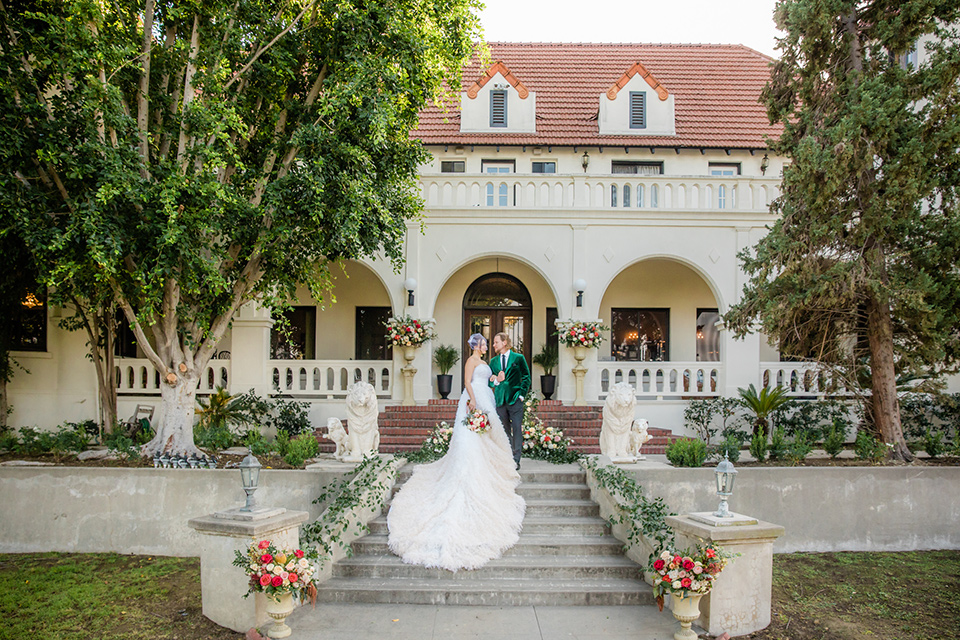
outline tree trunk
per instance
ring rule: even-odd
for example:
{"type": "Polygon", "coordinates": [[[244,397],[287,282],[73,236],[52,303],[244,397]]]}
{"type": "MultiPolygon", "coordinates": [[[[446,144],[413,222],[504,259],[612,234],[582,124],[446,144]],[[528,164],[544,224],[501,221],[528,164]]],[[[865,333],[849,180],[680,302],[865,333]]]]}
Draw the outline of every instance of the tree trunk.
{"type": "Polygon", "coordinates": [[[0,377],[0,431],[6,429],[7,425],[7,418],[9,411],[7,395],[7,383],[4,378],[0,377]]]}
{"type": "Polygon", "coordinates": [[[903,434],[897,394],[893,342],[893,329],[889,305],[886,299],[879,299],[870,294],[867,305],[867,336],[869,341],[872,385],[872,405],[874,422],[880,433],[883,442],[893,447],[888,454],[890,459],[905,461],[913,461],[914,457],[907,447],[903,434]]]}
{"type": "Polygon", "coordinates": [[[195,446],[193,438],[193,426],[195,413],[196,393],[199,376],[198,370],[190,370],[178,374],[173,385],[164,380],[161,385],[161,405],[159,409],[159,418],[156,422],[156,436],[141,449],[144,456],[152,456],[156,453],[168,453],[172,455],[202,455],[201,451],[195,446]]]}

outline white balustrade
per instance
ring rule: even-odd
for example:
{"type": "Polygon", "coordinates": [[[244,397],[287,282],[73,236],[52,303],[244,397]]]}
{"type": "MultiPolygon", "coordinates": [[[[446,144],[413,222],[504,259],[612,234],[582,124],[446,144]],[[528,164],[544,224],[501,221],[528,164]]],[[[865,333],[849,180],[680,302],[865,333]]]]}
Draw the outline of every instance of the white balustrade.
{"type": "Polygon", "coordinates": [[[830,395],[835,396],[848,396],[853,394],[840,379],[810,363],[780,362],[760,362],[759,388],[774,388],[778,386],[784,387],[788,396],[794,397],[801,396],[805,397],[830,395]]]}
{"type": "Polygon", "coordinates": [[[611,386],[624,381],[632,385],[636,390],[637,399],[658,399],[662,396],[705,397],[715,396],[720,393],[723,370],[723,362],[651,362],[601,361],[597,363],[600,373],[600,399],[605,398],[611,386]]]}
{"type": "Polygon", "coordinates": [[[524,176],[519,174],[457,174],[422,175],[419,183],[427,209],[484,207],[495,208],[522,208],[529,209],[574,207],[576,189],[583,189],[586,197],[578,199],[588,209],[646,210],[650,209],[768,212],[771,202],[779,196],[780,179],[737,176],[707,176],[631,175],[585,176],[574,174],[541,174],[524,176]]]}
{"type": "MultiPolygon", "coordinates": [[[[115,368],[118,394],[127,395],[160,395],[161,376],[150,361],[146,359],[117,358],[115,368]]],[[[197,393],[205,395],[212,393],[219,387],[228,388],[231,369],[231,364],[229,360],[211,360],[204,370],[198,382],[197,393]]]]}
{"type": "Polygon", "coordinates": [[[345,397],[348,389],[353,382],[360,380],[366,381],[374,387],[379,397],[387,398],[392,396],[392,361],[368,360],[270,360],[268,364],[272,386],[280,393],[292,396],[306,396],[334,398],[345,397]]]}

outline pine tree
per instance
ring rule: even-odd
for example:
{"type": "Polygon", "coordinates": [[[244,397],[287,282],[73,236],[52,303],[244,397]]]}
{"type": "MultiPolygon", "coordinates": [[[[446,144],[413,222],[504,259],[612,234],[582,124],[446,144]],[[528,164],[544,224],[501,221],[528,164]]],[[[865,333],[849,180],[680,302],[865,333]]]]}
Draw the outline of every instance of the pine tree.
{"type": "Polygon", "coordinates": [[[956,203],[960,172],[960,46],[955,25],[960,17],[958,0],[780,0],[775,11],[776,23],[786,35],[777,42],[782,57],[773,64],[772,77],[762,96],[771,121],[785,127],[773,149],[793,161],[784,171],[781,196],[771,208],[780,217],[763,240],[740,257],[749,279],[741,300],[726,315],[727,324],[740,336],[759,325],[783,352],[836,366],[868,390],[866,412],[895,459],[912,460],[903,437],[896,392],[897,378],[955,371],[960,351],[960,224],[956,203]]]}

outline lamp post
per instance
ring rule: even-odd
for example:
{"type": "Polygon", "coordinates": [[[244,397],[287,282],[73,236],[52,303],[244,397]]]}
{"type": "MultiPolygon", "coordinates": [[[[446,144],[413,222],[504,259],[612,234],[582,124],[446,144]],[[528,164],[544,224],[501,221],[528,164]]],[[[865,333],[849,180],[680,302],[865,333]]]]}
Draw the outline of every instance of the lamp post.
{"type": "Polygon", "coordinates": [[[717,465],[716,470],[717,493],[720,498],[720,503],[718,509],[713,515],[719,518],[732,518],[733,516],[728,508],[728,498],[732,495],[735,478],[738,473],[728,458],[726,453],[725,458],[717,465]]]}
{"type": "Polygon", "coordinates": [[[250,452],[239,465],[243,488],[246,494],[246,501],[245,505],[239,511],[248,512],[252,511],[255,505],[255,501],[253,495],[258,487],[258,482],[261,465],[257,459],[250,452]]]}

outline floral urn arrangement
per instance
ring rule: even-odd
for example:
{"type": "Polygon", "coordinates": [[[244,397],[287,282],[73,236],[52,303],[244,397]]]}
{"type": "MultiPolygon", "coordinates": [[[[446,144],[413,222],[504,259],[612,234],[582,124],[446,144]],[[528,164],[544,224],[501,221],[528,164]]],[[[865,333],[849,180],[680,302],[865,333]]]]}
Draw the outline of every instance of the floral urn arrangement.
{"type": "Polygon", "coordinates": [[[731,558],[736,556],[725,552],[717,545],[702,545],[693,550],[666,550],[651,559],[649,569],[653,574],[653,588],[659,608],[663,608],[664,596],[668,594],[672,601],[672,613],[680,623],[681,628],[674,636],[675,640],[695,640],[698,636],[691,629],[692,623],[700,616],[699,603],[701,598],[710,593],[718,576],[731,558]]]}
{"type": "Polygon", "coordinates": [[[293,632],[285,623],[285,619],[294,610],[294,599],[304,602],[307,598],[315,602],[316,588],[312,578],[316,572],[317,550],[287,549],[278,547],[269,540],[254,540],[245,553],[236,550],[233,565],[242,568],[248,575],[249,589],[245,597],[253,593],[264,593],[267,597],[266,612],[275,622],[266,634],[272,638],[286,638],[293,632]]]}
{"type": "Polygon", "coordinates": [[[602,324],[602,320],[595,321],[557,321],[558,335],[561,343],[568,347],[599,348],[603,340],[601,332],[609,330],[609,327],[602,324]]]}
{"type": "Polygon", "coordinates": [[[429,340],[436,338],[435,321],[431,319],[415,319],[408,315],[389,318],[385,324],[388,330],[388,336],[392,346],[401,347],[419,347],[429,340]]]}

